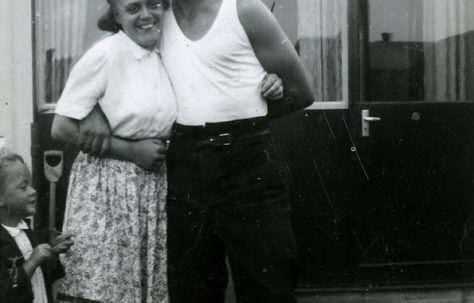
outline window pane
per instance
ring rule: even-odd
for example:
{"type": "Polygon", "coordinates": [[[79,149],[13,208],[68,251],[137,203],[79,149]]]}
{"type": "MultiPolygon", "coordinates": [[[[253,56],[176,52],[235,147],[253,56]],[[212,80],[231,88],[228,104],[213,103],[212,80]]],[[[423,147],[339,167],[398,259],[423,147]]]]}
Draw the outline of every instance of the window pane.
{"type": "Polygon", "coordinates": [[[474,49],[474,19],[472,15],[474,8],[474,0],[369,0],[368,43],[368,72],[367,95],[368,101],[467,101],[474,100],[473,62],[472,57],[474,49]]]}
{"type": "Polygon", "coordinates": [[[54,103],[58,100],[70,71],[74,64],[84,52],[88,48],[104,34],[96,26],[98,18],[107,10],[106,1],[100,0],[35,0],[35,51],[36,81],[38,106],[41,110],[49,107],[45,105],[54,103]]]}
{"type": "Polygon", "coordinates": [[[307,73],[311,81],[316,101],[339,101],[347,106],[348,71],[347,32],[347,0],[281,0],[275,1],[263,0],[271,9],[300,55],[307,73]]]}
{"type": "MultiPolygon", "coordinates": [[[[275,1],[263,0],[270,7],[299,53],[312,84],[316,101],[337,101],[347,106],[348,77],[347,28],[347,0],[281,0],[275,1]]],[[[97,19],[106,11],[106,0],[35,0],[36,38],[35,56],[36,60],[36,76],[38,100],[40,109],[44,108],[44,104],[53,104],[58,100],[68,75],[73,65],[89,46],[105,34],[96,27],[97,19]]]]}

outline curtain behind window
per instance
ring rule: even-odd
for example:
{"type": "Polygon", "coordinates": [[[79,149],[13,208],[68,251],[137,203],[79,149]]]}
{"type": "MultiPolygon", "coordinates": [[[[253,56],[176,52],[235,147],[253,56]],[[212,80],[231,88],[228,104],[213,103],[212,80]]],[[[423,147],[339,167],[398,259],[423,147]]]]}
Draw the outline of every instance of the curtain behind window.
{"type": "Polygon", "coordinates": [[[425,69],[424,73],[425,99],[436,101],[457,101],[474,100],[474,56],[474,20],[473,16],[474,8],[474,1],[470,0],[423,0],[423,25],[425,69]]]}
{"type": "Polygon", "coordinates": [[[347,0],[298,0],[298,30],[297,28],[298,40],[296,46],[305,67],[307,73],[311,81],[316,101],[342,101],[344,88],[343,73],[347,73],[347,67],[343,66],[343,56],[347,56],[345,49],[343,30],[347,25],[347,0]]]}
{"type": "Polygon", "coordinates": [[[38,83],[37,88],[40,98],[46,103],[54,103],[59,99],[62,89],[73,64],[83,52],[83,46],[85,34],[88,0],[39,0],[35,2],[36,28],[36,48],[39,50],[36,54],[36,59],[38,83]]]}

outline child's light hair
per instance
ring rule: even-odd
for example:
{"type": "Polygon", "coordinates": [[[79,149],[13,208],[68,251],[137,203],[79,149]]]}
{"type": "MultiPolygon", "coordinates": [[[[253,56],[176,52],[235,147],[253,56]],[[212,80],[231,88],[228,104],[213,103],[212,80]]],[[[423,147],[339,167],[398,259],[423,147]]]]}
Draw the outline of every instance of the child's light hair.
{"type": "Polygon", "coordinates": [[[22,157],[19,155],[10,151],[6,148],[0,148],[0,193],[1,193],[5,177],[4,175],[4,171],[7,166],[12,163],[17,162],[25,163],[22,157]]]}
{"type": "MultiPolygon", "coordinates": [[[[11,152],[2,144],[1,146],[0,144],[0,159],[7,154],[11,152]]],[[[2,143],[1,141],[0,143],[2,143]]]]}

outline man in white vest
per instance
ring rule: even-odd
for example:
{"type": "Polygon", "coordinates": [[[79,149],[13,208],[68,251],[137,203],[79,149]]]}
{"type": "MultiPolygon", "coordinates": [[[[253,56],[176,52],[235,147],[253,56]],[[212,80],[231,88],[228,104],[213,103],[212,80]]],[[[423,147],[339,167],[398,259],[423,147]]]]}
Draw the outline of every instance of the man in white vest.
{"type": "MultiPolygon", "coordinates": [[[[162,58],[176,93],[178,105],[178,114],[167,156],[168,174],[168,271],[170,303],[223,303],[227,282],[226,256],[228,257],[238,302],[273,303],[296,303],[293,290],[296,282],[296,248],[291,226],[287,171],[269,129],[271,119],[301,110],[312,103],[313,97],[300,60],[289,40],[271,13],[260,0],[173,0],[165,14],[161,47],[162,58]],[[284,95],[280,100],[268,101],[261,95],[259,86],[267,72],[279,75],[283,81],[284,95]]],[[[86,139],[97,147],[103,146],[91,132],[86,139]]]]}

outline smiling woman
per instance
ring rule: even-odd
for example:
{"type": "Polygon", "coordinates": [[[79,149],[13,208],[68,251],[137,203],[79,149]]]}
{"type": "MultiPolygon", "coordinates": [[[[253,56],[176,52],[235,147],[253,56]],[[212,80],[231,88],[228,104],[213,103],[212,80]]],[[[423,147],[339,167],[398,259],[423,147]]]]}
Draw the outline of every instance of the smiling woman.
{"type": "Polygon", "coordinates": [[[108,0],[110,7],[109,13],[106,16],[106,18],[100,21],[99,26],[111,26],[112,31],[115,32],[121,29],[137,44],[151,51],[156,46],[159,36],[161,25],[161,20],[163,15],[164,9],[168,6],[166,2],[159,0],[149,0],[145,1],[131,0],[108,0]]]}
{"type": "Polygon", "coordinates": [[[79,145],[78,132],[84,128],[84,119],[98,111],[102,112],[109,123],[112,137],[110,153],[95,155],[80,152],[75,160],[70,174],[63,230],[76,235],[75,250],[65,255],[64,260],[68,274],[58,285],[58,302],[167,302],[166,251],[166,214],[164,210],[166,191],[166,168],[163,164],[165,148],[163,141],[168,138],[176,112],[176,105],[171,85],[155,49],[160,36],[161,17],[164,9],[161,1],[151,0],[114,0],[105,16],[98,25],[109,19],[108,29],[114,33],[97,42],[81,57],[72,70],[56,107],[51,136],[62,143],[79,145]]]}

